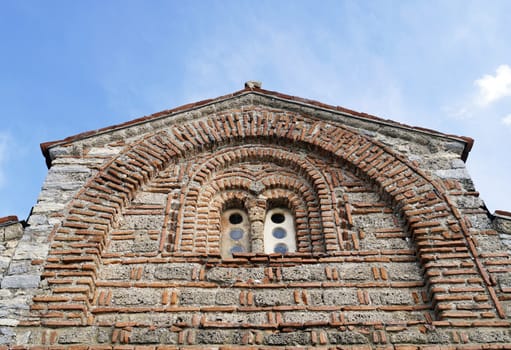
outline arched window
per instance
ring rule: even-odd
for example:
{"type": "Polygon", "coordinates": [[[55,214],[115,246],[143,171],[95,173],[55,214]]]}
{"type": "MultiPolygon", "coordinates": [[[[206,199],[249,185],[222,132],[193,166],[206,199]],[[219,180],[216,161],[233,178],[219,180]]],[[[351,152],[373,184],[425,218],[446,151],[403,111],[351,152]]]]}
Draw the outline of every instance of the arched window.
{"type": "Polygon", "coordinates": [[[276,253],[283,254],[296,252],[296,239],[295,220],[292,212],[288,208],[282,207],[276,207],[262,212],[260,217],[250,217],[247,211],[243,208],[226,209],[221,216],[221,256],[224,258],[231,258],[234,253],[253,252],[257,252],[269,254],[276,253]],[[265,220],[261,231],[251,232],[252,226],[250,221],[265,220]],[[253,240],[263,243],[253,245],[253,240]]]}
{"type": "Polygon", "coordinates": [[[232,257],[232,253],[245,252],[250,252],[250,223],[247,212],[242,209],[230,209],[225,211],[224,211],[221,217],[222,235],[221,254],[223,258],[232,257]]]}
{"type": "Polygon", "coordinates": [[[296,251],[296,238],[294,218],[290,210],[286,208],[274,208],[267,211],[266,214],[264,226],[264,252],[268,254],[273,253],[278,253],[283,254],[296,251]]]}

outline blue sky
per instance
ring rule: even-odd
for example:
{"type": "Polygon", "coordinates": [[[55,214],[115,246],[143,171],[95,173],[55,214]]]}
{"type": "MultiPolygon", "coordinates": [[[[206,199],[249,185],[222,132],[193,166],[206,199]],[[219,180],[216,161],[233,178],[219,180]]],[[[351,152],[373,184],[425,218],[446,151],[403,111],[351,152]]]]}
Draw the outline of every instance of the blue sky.
{"type": "Polygon", "coordinates": [[[115,124],[165,109],[239,90],[247,80],[261,80],[264,88],[365,112],[409,124],[474,138],[476,143],[466,163],[477,187],[490,210],[511,210],[511,1],[299,1],[173,1],[83,0],[79,1],[1,0],[0,8],[0,217],[13,214],[24,220],[35,203],[47,170],[39,148],[40,143],[115,124]]]}

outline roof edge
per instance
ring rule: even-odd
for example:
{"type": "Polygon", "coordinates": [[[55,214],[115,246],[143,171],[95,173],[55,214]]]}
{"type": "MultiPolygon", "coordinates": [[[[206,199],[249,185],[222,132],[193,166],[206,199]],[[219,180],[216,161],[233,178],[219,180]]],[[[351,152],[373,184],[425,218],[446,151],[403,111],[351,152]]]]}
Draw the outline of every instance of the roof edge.
{"type": "Polygon", "coordinates": [[[511,212],[502,210],[495,210],[494,216],[508,220],[511,220],[511,212]]]}
{"type": "Polygon", "coordinates": [[[0,217],[0,227],[18,223],[19,221],[18,217],[14,215],[12,215],[10,216],[0,217]]]}
{"type": "Polygon", "coordinates": [[[51,159],[49,150],[54,146],[71,142],[90,137],[109,131],[124,128],[153,120],[176,113],[203,107],[210,104],[230,99],[246,94],[253,93],[295,103],[308,105],[317,108],[349,115],[356,118],[382,123],[387,125],[436,135],[436,136],[453,138],[466,144],[461,155],[461,160],[466,161],[469,153],[473,146],[474,140],[470,137],[447,134],[434,130],[420,127],[412,126],[386,119],[373,115],[348,109],[340,106],[329,105],[318,101],[285,94],[274,91],[262,89],[260,87],[252,85],[245,85],[244,89],[218,97],[182,105],[172,109],[165,110],[118,124],[73,135],[60,140],[45,142],[40,144],[41,152],[45,158],[47,167],[50,168],[51,164],[51,159]]]}

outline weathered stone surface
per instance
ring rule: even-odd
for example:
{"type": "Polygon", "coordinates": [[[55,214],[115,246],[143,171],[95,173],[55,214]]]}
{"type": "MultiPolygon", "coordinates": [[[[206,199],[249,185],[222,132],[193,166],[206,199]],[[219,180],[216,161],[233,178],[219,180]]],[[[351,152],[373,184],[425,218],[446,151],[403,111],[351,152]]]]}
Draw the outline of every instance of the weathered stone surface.
{"type": "Polygon", "coordinates": [[[265,336],[264,340],[265,344],[273,346],[296,346],[305,345],[310,343],[310,334],[302,332],[293,332],[289,333],[281,333],[273,334],[265,336]]]}
{"type": "Polygon", "coordinates": [[[282,267],[282,276],[283,280],[296,281],[304,281],[321,280],[325,280],[325,270],[323,266],[311,266],[307,268],[303,268],[302,266],[298,266],[294,267],[282,267]]]}
{"type": "Polygon", "coordinates": [[[323,322],[327,323],[331,317],[329,313],[323,312],[311,312],[304,311],[302,312],[286,312],[284,315],[284,322],[297,323],[302,323],[304,324],[308,322],[312,323],[313,322],[323,322]]]}
{"type": "Polygon", "coordinates": [[[177,344],[177,334],[167,329],[163,329],[161,328],[157,329],[145,328],[136,328],[130,335],[130,343],[137,344],[177,344]]]}
{"type": "Polygon", "coordinates": [[[390,265],[384,264],[388,272],[389,276],[391,280],[406,281],[422,280],[422,271],[418,263],[402,263],[390,265]]]}
{"type": "Polygon", "coordinates": [[[163,280],[175,279],[180,280],[186,280],[191,279],[192,274],[193,270],[198,268],[201,266],[197,264],[171,264],[167,265],[159,265],[155,266],[154,271],[154,276],[156,279],[163,280]]]}
{"type": "Polygon", "coordinates": [[[369,294],[371,300],[373,304],[388,305],[408,305],[414,303],[410,292],[406,292],[399,290],[380,290],[378,291],[370,291],[369,294]]]}
{"type": "Polygon", "coordinates": [[[199,344],[225,344],[227,339],[227,335],[223,332],[222,331],[208,330],[198,330],[195,335],[196,342],[199,344]]]}
{"type": "Polygon", "coordinates": [[[179,296],[179,300],[181,305],[210,305],[214,304],[216,299],[214,290],[189,289],[180,291],[179,296]]]}
{"type": "Polygon", "coordinates": [[[22,288],[20,289],[37,288],[39,285],[40,279],[40,275],[12,275],[10,276],[5,276],[2,280],[1,284],[1,288],[22,288]]]}
{"type": "Polygon", "coordinates": [[[323,291],[322,302],[332,305],[349,305],[358,304],[358,300],[356,290],[344,288],[345,289],[328,289],[323,291]]]}
{"type": "Polygon", "coordinates": [[[403,311],[395,312],[359,312],[346,312],[345,317],[348,322],[354,322],[363,324],[368,323],[380,322],[387,323],[391,323],[413,321],[424,321],[424,315],[418,312],[401,312],[403,311]]]}
{"type": "Polygon", "coordinates": [[[133,203],[151,204],[158,205],[165,205],[167,198],[167,194],[156,193],[146,192],[139,192],[135,197],[133,201],[133,203]]]}
{"type": "Polygon", "coordinates": [[[505,330],[483,329],[475,330],[470,333],[470,340],[476,343],[483,343],[481,344],[490,343],[507,343],[511,342],[511,335],[509,329],[505,330]]]}
{"type": "Polygon", "coordinates": [[[35,242],[31,242],[21,241],[18,245],[13,259],[18,260],[27,260],[42,259],[46,257],[48,249],[47,245],[35,242]]]}
{"type": "Polygon", "coordinates": [[[372,274],[371,266],[364,264],[356,264],[348,263],[346,264],[335,265],[340,274],[341,278],[347,280],[366,280],[370,278],[372,274]]]}
{"type": "Polygon", "coordinates": [[[18,223],[3,227],[0,227],[0,242],[5,241],[7,241],[17,239],[21,237],[23,233],[23,229],[21,224],[18,223]]]}
{"type": "Polygon", "coordinates": [[[130,215],[124,217],[122,222],[121,227],[125,229],[144,230],[159,229],[162,227],[163,221],[163,215],[130,215]]]}
{"type": "Polygon", "coordinates": [[[129,289],[118,289],[114,291],[112,301],[112,305],[127,306],[133,306],[154,305],[158,303],[161,299],[161,293],[159,290],[155,290],[146,288],[133,288],[129,289]]]}
{"type": "Polygon", "coordinates": [[[0,327],[0,344],[12,344],[15,338],[15,332],[14,328],[8,327],[0,327]]]}
{"type": "Polygon", "coordinates": [[[206,276],[209,281],[215,282],[223,284],[230,284],[234,283],[238,281],[245,281],[252,280],[261,282],[264,278],[264,272],[263,268],[252,268],[248,269],[244,268],[213,268],[208,270],[206,276]]]}
{"type": "Polygon", "coordinates": [[[237,291],[227,290],[217,290],[216,295],[215,304],[220,305],[235,305],[239,299],[239,294],[237,291]]]}
{"type": "Polygon", "coordinates": [[[438,170],[434,173],[439,177],[445,179],[470,179],[470,176],[466,169],[462,168],[459,168],[455,169],[444,169],[438,170]]]}
{"type": "MultiPolygon", "coordinates": [[[[18,325],[19,321],[15,319],[4,318],[0,318],[0,326],[6,326],[13,327],[18,325]]],[[[4,317],[2,315],[2,312],[0,312],[0,317],[4,317]]]]}
{"type": "Polygon", "coordinates": [[[134,234],[134,239],[124,240],[117,240],[113,242],[110,246],[110,250],[113,252],[122,252],[126,254],[129,254],[134,252],[139,253],[150,252],[157,251],[159,246],[158,241],[148,234],[147,230],[137,230],[134,234]]]}
{"type": "Polygon", "coordinates": [[[287,290],[274,289],[276,290],[268,290],[270,291],[263,290],[254,292],[254,302],[256,306],[271,306],[286,305],[292,303],[292,293],[287,290]]]}
{"type": "Polygon", "coordinates": [[[97,335],[97,330],[90,328],[88,329],[77,329],[63,330],[60,334],[58,340],[58,344],[74,344],[85,343],[89,342],[94,343],[96,339],[97,335]]]}
{"type": "Polygon", "coordinates": [[[337,344],[342,345],[355,344],[368,344],[368,338],[362,334],[356,332],[348,331],[342,331],[340,332],[328,332],[328,338],[331,344],[337,344]]]}
{"type": "Polygon", "coordinates": [[[128,279],[132,270],[132,267],[125,265],[121,265],[115,264],[117,265],[109,265],[105,266],[101,269],[100,276],[102,279],[109,280],[124,280],[128,279]]]}

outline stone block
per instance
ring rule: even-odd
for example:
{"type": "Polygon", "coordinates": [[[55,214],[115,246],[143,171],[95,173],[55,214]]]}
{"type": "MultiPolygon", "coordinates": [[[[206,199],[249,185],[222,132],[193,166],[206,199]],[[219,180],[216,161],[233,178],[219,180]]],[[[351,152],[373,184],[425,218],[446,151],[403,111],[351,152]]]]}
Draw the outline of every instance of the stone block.
{"type": "Polygon", "coordinates": [[[110,251],[114,252],[118,252],[133,253],[131,252],[142,253],[153,252],[158,251],[159,246],[159,242],[153,239],[145,233],[139,232],[134,240],[120,240],[112,241],[110,245],[110,251]]]}
{"type": "Polygon", "coordinates": [[[3,275],[4,273],[7,269],[11,261],[11,257],[9,256],[0,256],[0,275],[3,275]]]}
{"type": "Polygon", "coordinates": [[[227,340],[227,336],[224,331],[216,330],[197,330],[195,335],[195,339],[196,343],[201,344],[225,344],[227,340]]]}
{"type": "Polygon", "coordinates": [[[108,280],[125,280],[129,279],[131,271],[133,267],[128,265],[121,265],[115,264],[117,265],[103,265],[100,270],[100,278],[108,280]]]}
{"type": "Polygon", "coordinates": [[[0,326],[4,326],[13,327],[17,326],[19,324],[19,320],[11,318],[5,318],[0,314],[0,326]]]}
{"type": "Polygon", "coordinates": [[[287,333],[276,333],[264,336],[264,343],[268,345],[275,346],[295,346],[306,345],[310,344],[310,333],[306,332],[291,332],[287,333]]]}
{"type": "Polygon", "coordinates": [[[283,313],[284,322],[296,323],[317,322],[329,322],[331,316],[329,313],[308,311],[304,312],[300,311],[301,312],[287,312],[283,313]]]}
{"type": "Polygon", "coordinates": [[[179,292],[179,303],[182,305],[214,305],[216,297],[215,294],[215,290],[190,289],[184,289],[179,292]]]}
{"type": "Polygon", "coordinates": [[[16,275],[27,274],[33,267],[33,266],[29,260],[24,260],[18,261],[20,260],[16,261],[11,261],[7,274],[10,275],[16,275]]]}
{"type": "Polygon", "coordinates": [[[33,211],[34,214],[45,213],[60,212],[64,209],[65,205],[65,204],[61,203],[51,202],[46,202],[40,201],[34,206],[33,211]]]}
{"type": "Polygon", "coordinates": [[[369,292],[370,299],[373,304],[382,305],[402,305],[413,304],[413,299],[410,291],[406,290],[376,290],[369,292]]]}
{"type": "MultiPolygon", "coordinates": [[[[2,228],[3,234],[3,240],[6,241],[17,239],[23,236],[23,228],[21,224],[17,223],[2,228]]],[[[2,239],[2,237],[0,237],[0,242],[2,239]]]]}
{"type": "Polygon", "coordinates": [[[465,168],[459,168],[455,169],[444,169],[436,170],[434,174],[443,179],[459,179],[457,180],[466,179],[470,179],[470,176],[468,172],[465,168]]]}
{"type": "Polygon", "coordinates": [[[358,227],[366,230],[373,231],[376,229],[381,228],[395,227],[394,215],[390,214],[375,214],[371,215],[353,215],[353,219],[354,225],[358,227]]]}
{"type": "Polygon", "coordinates": [[[511,220],[502,218],[496,217],[493,223],[496,230],[502,233],[504,233],[511,234],[511,220]]]}
{"type": "Polygon", "coordinates": [[[401,312],[403,311],[395,312],[379,312],[375,311],[371,312],[360,312],[350,311],[345,313],[345,317],[348,322],[365,323],[369,322],[370,323],[376,322],[379,323],[391,323],[411,321],[424,321],[424,315],[419,312],[401,312]]]}
{"type": "Polygon", "coordinates": [[[13,275],[9,276],[5,276],[1,283],[1,288],[22,288],[20,289],[37,288],[39,285],[40,279],[40,275],[13,275]]]}
{"type": "Polygon", "coordinates": [[[13,344],[14,338],[15,340],[15,329],[11,327],[0,327],[0,344],[13,344]]]}
{"type": "Polygon", "coordinates": [[[161,291],[156,289],[142,288],[132,288],[130,289],[115,289],[113,293],[112,300],[112,305],[119,306],[153,306],[161,304],[161,291]]]}
{"type": "Polygon", "coordinates": [[[341,279],[346,280],[359,280],[357,281],[372,279],[372,273],[371,266],[366,264],[354,263],[347,263],[345,264],[333,264],[332,267],[335,267],[338,271],[340,275],[341,279]]]}
{"type": "Polygon", "coordinates": [[[256,281],[262,281],[264,278],[264,269],[259,267],[249,268],[241,268],[214,267],[207,271],[206,275],[206,279],[209,281],[218,283],[223,285],[227,284],[231,284],[239,281],[243,281],[245,282],[249,280],[256,281]]]}
{"type": "Polygon", "coordinates": [[[403,343],[410,344],[423,344],[427,343],[427,336],[416,329],[411,329],[392,334],[390,337],[391,342],[397,344],[403,343]]]}
{"type": "Polygon", "coordinates": [[[162,206],[166,204],[167,196],[169,195],[165,194],[158,193],[144,192],[140,192],[136,194],[136,195],[132,202],[132,203],[137,204],[147,204],[162,205],[162,206]]]}
{"type": "Polygon", "coordinates": [[[290,290],[274,289],[276,290],[259,290],[254,292],[254,301],[256,306],[262,306],[260,307],[268,306],[287,305],[293,303],[292,291],[290,290]]]}
{"type": "Polygon", "coordinates": [[[323,302],[327,305],[355,305],[359,303],[357,296],[357,292],[356,289],[340,288],[334,289],[327,289],[323,290],[323,302]]]}
{"type": "Polygon", "coordinates": [[[58,339],[58,344],[81,344],[79,343],[87,344],[94,343],[97,336],[97,332],[95,328],[88,327],[90,328],[75,328],[65,329],[61,330],[58,339]]]}
{"type": "Polygon", "coordinates": [[[120,152],[120,148],[102,147],[92,147],[88,149],[88,153],[86,154],[90,157],[91,156],[98,157],[112,157],[116,155],[120,152]]]}
{"type": "Polygon", "coordinates": [[[130,343],[137,344],[177,344],[177,335],[175,332],[171,332],[169,329],[159,328],[154,329],[152,328],[146,328],[138,327],[133,329],[130,335],[130,343]]]}
{"type": "Polygon", "coordinates": [[[223,290],[218,290],[215,297],[215,304],[218,305],[234,305],[238,303],[239,297],[239,292],[235,290],[221,289],[223,290]]]}
{"type": "Polygon", "coordinates": [[[369,342],[366,336],[360,333],[352,331],[346,331],[332,332],[328,332],[328,339],[331,344],[347,345],[356,344],[365,344],[369,343],[369,342]]]}
{"type": "Polygon", "coordinates": [[[418,263],[411,263],[407,262],[405,263],[385,264],[384,266],[389,276],[389,280],[404,281],[419,281],[423,279],[422,274],[422,270],[418,263]]]}
{"type": "Polygon", "coordinates": [[[122,229],[147,230],[161,229],[163,224],[163,212],[162,215],[128,215],[124,216],[120,225],[122,229]]]}
{"type": "Polygon", "coordinates": [[[161,280],[190,280],[192,275],[193,268],[198,268],[201,266],[198,264],[176,263],[172,264],[159,264],[154,267],[154,278],[161,280]]]}
{"type": "Polygon", "coordinates": [[[391,238],[379,239],[369,235],[366,239],[360,241],[360,245],[361,249],[371,250],[386,249],[390,250],[391,249],[411,249],[412,247],[410,241],[402,238],[391,238]]]}
{"type": "Polygon", "coordinates": [[[27,260],[42,259],[47,256],[48,248],[48,244],[41,244],[36,242],[22,241],[18,245],[15,254],[13,258],[15,260],[27,260]]]}
{"type": "Polygon", "coordinates": [[[290,281],[304,281],[325,280],[325,271],[323,266],[306,265],[304,266],[282,267],[282,279],[290,281]]]}

